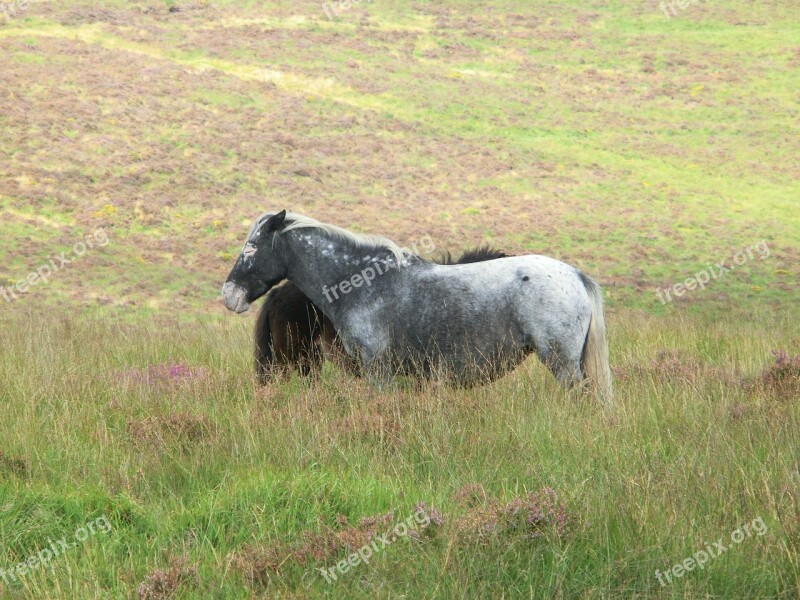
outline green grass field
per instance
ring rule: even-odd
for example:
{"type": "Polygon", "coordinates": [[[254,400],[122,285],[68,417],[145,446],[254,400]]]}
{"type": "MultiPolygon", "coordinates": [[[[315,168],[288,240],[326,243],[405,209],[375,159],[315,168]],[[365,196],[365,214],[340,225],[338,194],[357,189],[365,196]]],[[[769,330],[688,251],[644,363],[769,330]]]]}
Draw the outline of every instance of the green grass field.
{"type": "Polygon", "coordinates": [[[350,2],[303,2],[140,0],[23,2],[0,0],[0,511],[0,598],[800,598],[800,387],[800,267],[799,6],[787,0],[675,2],[638,1],[350,2]],[[252,375],[251,336],[255,311],[238,316],[224,310],[218,292],[256,215],[285,207],[359,232],[383,234],[405,246],[430,235],[441,252],[490,243],[510,253],[547,253],[596,276],[605,292],[616,397],[612,411],[562,390],[535,358],[493,385],[465,390],[400,381],[381,392],[327,364],[319,381],[296,378],[260,388],[252,375]],[[414,515],[428,525],[388,543],[383,534],[414,515]],[[713,274],[703,289],[674,290],[703,271],[713,274]],[[374,548],[367,564],[334,567],[366,547],[374,548]],[[733,269],[715,277],[718,262],[733,269]]]}

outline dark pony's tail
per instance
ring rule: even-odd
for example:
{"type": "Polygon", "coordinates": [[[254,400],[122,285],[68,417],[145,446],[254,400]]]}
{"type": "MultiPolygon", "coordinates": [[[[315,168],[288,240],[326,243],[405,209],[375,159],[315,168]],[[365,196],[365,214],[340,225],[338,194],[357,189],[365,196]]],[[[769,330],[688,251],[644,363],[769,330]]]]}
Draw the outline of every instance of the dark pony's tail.
{"type": "Polygon", "coordinates": [[[265,385],[273,362],[272,336],[270,326],[270,296],[263,303],[256,323],[255,330],[254,367],[260,384],[265,385]]]}

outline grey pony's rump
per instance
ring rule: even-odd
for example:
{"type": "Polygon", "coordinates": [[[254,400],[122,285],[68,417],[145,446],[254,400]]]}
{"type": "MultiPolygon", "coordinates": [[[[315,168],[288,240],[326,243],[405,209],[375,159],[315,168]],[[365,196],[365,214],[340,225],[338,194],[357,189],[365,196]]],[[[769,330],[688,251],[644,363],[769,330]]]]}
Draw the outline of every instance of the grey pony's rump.
{"type": "Polygon", "coordinates": [[[599,285],[592,279],[578,270],[579,276],[588,294],[591,308],[591,319],[581,357],[581,368],[584,375],[588,380],[591,391],[606,403],[610,403],[613,398],[612,380],[609,362],[609,355],[602,295],[599,285]]]}

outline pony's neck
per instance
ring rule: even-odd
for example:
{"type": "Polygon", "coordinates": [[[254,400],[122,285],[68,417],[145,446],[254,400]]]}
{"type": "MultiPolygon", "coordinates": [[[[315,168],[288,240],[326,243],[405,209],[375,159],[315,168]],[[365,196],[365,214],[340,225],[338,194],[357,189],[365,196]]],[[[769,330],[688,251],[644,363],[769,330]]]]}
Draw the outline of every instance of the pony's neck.
{"type": "MultiPolygon", "coordinates": [[[[287,266],[287,278],[292,282],[337,325],[344,304],[351,306],[370,300],[359,293],[365,285],[364,271],[370,267],[381,284],[387,283],[386,278],[397,276],[398,268],[396,258],[390,249],[362,247],[349,240],[316,228],[298,228],[287,231],[282,235],[286,250],[287,266]]],[[[374,279],[369,285],[374,285],[374,279]]]]}

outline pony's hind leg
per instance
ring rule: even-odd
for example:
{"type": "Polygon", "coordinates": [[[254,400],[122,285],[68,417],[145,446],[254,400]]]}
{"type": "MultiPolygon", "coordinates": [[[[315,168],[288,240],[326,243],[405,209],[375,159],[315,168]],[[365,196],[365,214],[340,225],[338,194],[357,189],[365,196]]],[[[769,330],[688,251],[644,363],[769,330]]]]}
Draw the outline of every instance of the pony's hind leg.
{"type": "Polygon", "coordinates": [[[544,346],[536,348],[536,353],[542,362],[551,372],[559,383],[567,389],[571,389],[581,385],[583,378],[580,364],[581,354],[579,349],[571,350],[549,344],[544,346]]]}
{"type": "Polygon", "coordinates": [[[323,361],[323,354],[320,345],[316,339],[312,339],[305,342],[297,360],[297,365],[302,376],[316,378],[321,374],[323,361]]]}
{"type": "Polygon", "coordinates": [[[559,359],[556,364],[549,368],[560,384],[567,389],[571,389],[581,385],[583,379],[580,367],[580,360],[565,360],[559,359]]]}
{"type": "Polygon", "coordinates": [[[271,370],[271,365],[263,355],[256,355],[254,362],[254,366],[257,378],[258,384],[264,386],[268,383],[271,370]]]}

